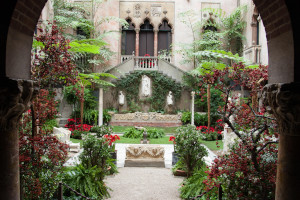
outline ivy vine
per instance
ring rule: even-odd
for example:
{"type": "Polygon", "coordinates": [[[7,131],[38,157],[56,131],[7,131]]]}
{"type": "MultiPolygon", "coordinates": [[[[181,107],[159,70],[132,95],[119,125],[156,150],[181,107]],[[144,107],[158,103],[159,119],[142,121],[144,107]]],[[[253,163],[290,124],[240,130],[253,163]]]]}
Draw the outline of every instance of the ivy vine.
{"type": "Polygon", "coordinates": [[[140,107],[144,103],[150,103],[151,107],[149,111],[157,111],[155,112],[163,111],[165,106],[166,97],[169,91],[172,91],[175,102],[180,99],[181,93],[183,86],[182,84],[176,82],[172,79],[156,71],[135,71],[129,75],[117,81],[116,86],[117,90],[121,90],[125,92],[127,103],[129,107],[140,107]],[[151,97],[141,100],[139,98],[139,89],[141,81],[143,75],[147,75],[151,79],[152,85],[152,93],[151,97]]]}

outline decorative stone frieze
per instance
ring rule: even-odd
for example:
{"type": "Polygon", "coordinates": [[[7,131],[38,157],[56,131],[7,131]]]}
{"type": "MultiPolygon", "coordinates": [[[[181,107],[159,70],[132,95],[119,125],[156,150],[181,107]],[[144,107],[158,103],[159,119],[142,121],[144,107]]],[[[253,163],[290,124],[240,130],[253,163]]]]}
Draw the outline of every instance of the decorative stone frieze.
{"type": "Polygon", "coordinates": [[[117,114],[113,114],[112,117],[112,121],[150,121],[157,122],[155,121],[162,122],[162,121],[169,122],[180,122],[181,118],[181,114],[167,115],[162,114],[153,112],[147,113],[136,112],[136,113],[117,114]]]}
{"type": "Polygon", "coordinates": [[[2,78],[0,81],[0,129],[6,131],[16,128],[19,120],[22,114],[29,108],[32,98],[37,94],[37,90],[34,85],[34,81],[20,80],[14,80],[6,78],[2,78]]]}
{"type": "Polygon", "coordinates": [[[126,159],[155,159],[153,158],[159,159],[163,159],[164,157],[164,148],[156,145],[138,145],[136,146],[130,146],[126,148],[126,159]]]}
{"type": "Polygon", "coordinates": [[[264,87],[262,95],[264,105],[266,106],[268,112],[274,115],[276,118],[279,126],[280,134],[289,135],[300,135],[300,83],[282,83],[278,84],[269,84],[264,87]]]}

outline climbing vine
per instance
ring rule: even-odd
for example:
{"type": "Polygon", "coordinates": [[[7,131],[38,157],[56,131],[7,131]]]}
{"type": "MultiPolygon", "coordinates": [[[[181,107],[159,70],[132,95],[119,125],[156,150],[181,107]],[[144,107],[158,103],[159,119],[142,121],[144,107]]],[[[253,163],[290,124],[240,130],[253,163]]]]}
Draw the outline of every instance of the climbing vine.
{"type": "Polygon", "coordinates": [[[145,103],[150,103],[151,106],[150,111],[163,111],[165,106],[166,97],[169,91],[172,91],[173,95],[175,101],[180,99],[181,93],[183,86],[182,84],[176,82],[172,79],[156,71],[137,71],[132,73],[124,78],[120,79],[116,84],[116,89],[124,91],[129,109],[134,107],[138,109],[138,107],[145,103]],[[143,75],[146,75],[151,78],[152,86],[152,93],[151,97],[144,99],[139,99],[139,89],[141,81],[143,75]]]}

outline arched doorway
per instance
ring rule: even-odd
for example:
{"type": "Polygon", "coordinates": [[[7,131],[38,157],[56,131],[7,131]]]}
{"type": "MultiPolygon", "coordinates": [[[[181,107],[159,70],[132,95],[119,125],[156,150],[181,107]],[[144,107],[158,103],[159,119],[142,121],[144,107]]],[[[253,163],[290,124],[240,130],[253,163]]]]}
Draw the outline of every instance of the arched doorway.
{"type": "Polygon", "coordinates": [[[129,25],[129,27],[127,28],[122,27],[122,37],[121,42],[122,40],[121,49],[121,55],[132,55],[135,50],[135,44],[136,36],[135,27],[131,20],[129,18],[127,21],[129,25]]]}
{"type": "Polygon", "coordinates": [[[140,25],[139,42],[139,56],[144,56],[147,54],[151,56],[155,55],[154,54],[154,36],[153,27],[148,19],[147,18],[141,26],[140,25]]]}
{"type": "Polygon", "coordinates": [[[163,51],[167,51],[169,53],[171,49],[170,46],[172,43],[172,31],[171,33],[172,28],[168,23],[168,21],[167,20],[163,20],[162,24],[159,26],[158,39],[158,52],[163,51]]]}

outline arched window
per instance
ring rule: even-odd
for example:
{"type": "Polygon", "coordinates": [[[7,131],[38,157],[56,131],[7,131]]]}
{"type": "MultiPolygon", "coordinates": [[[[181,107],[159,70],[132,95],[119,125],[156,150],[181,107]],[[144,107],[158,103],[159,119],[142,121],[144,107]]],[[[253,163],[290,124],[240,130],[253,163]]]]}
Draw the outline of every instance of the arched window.
{"type": "Polygon", "coordinates": [[[154,36],[153,27],[148,19],[147,18],[141,26],[140,25],[139,42],[139,56],[144,56],[147,54],[151,56],[155,55],[154,54],[154,36]]]}
{"type": "Polygon", "coordinates": [[[168,23],[165,19],[159,27],[158,38],[158,52],[162,51],[163,50],[168,50],[166,51],[170,52],[170,46],[172,42],[172,36],[171,29],[172,29],[170,25],[168,23]]]}
{"type": "Polygon", "coordinates": [[[129,18],[127,21],[129,25],[129,27],[125,29],[126,28],[122,27],[122,38],[121,43],[122,41],[121,48],[121,54],[124,55],[132,55],[132,52],[135,51],[135,43],[136,37],[135,28],[133,24],[129,18]]]}

